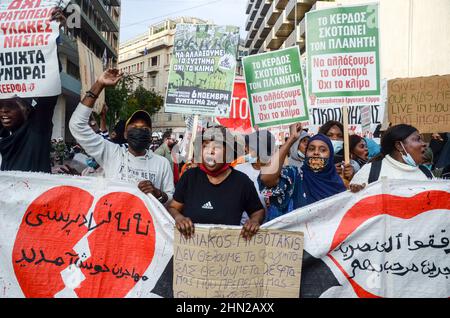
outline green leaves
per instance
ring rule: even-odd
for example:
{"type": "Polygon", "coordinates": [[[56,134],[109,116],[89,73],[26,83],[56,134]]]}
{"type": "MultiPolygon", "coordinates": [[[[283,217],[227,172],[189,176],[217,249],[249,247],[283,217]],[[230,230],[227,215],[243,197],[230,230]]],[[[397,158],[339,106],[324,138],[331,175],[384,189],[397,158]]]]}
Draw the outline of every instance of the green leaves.
{"type": "Polygon", "coordinates": [[[162,107],[164,103],[164,98],[156,92],[148,90],[141,85],[139,86],[133,91],[133,82],[137,79],[127,74],[115,88],[106,88],[106,103],[109,109],[107,116],[107,121],[111,127],[119,120],[122,119],[127,120],[136,110],[145,110],[151,115],[157,113],[162,107]]]}

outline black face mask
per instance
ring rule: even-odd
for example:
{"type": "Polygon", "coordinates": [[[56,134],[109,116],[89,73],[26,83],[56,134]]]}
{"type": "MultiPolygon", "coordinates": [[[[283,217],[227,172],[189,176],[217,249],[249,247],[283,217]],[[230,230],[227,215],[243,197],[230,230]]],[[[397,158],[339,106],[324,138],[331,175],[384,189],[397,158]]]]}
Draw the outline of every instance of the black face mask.
{"type": "Polygon", "coordinates": [[[368,160],[363,159],[359,157],[356,157],[354,160],[358,163],[360,167],[365,166],[363,165],[367,164],[368,160]]]}
{"type": "Polygon", "coordinates": [[[130,148],[137,152],[142,152],[148,149],[150,145],[150,141],[151,137],[150,130],[146,129],[138,128],[131,128],[128,132],[127,140],[130,148]]]}

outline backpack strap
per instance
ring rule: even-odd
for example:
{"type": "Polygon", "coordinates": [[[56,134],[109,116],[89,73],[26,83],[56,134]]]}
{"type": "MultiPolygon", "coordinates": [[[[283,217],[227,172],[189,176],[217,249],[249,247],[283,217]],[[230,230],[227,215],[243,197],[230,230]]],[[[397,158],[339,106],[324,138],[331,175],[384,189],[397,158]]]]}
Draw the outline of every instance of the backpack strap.
{"type": "Polygon", "coordinates": [[[375,161],[371,163],[370,173],[369,175],[368,184],[370,184],[378,180],[379,178],[380,173],[382,164],[382,160],[378,160],[380,161],[375,161]]]}
{"type": "Polygon", "coordinates": [[[419,165],[419,169],[426,175],[428,179],[433,179],[433,175],[429,169],[422,165],[419,165]]]}

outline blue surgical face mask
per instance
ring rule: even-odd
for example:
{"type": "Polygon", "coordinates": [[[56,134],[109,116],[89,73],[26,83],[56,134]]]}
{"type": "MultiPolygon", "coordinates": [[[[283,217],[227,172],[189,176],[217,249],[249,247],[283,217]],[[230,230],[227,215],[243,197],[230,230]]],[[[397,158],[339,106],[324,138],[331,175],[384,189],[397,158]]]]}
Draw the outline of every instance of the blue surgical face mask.
{"type": "Polygon", "coordinates": [[[406,155],[403,155],[402,153],[402,158],[406,164],[407,164],[413,167],[417,167],[417,165],[413,158],[412,157],[406,150],[402,142],[400,142],[404,151],[405,151],[406,155]]]}
{"type": "Polygon", "coordinates": [[[333,146],[334,152],[334,154],[336,154],[340,152],[343,148],[343,143],[345,143],[341,140],[331,140],[333,146]]]}
{"type": "Polygon", "coordinates": [[[97,169],[99,166],[97,162],[96,162],[94,158],[90,157],[87,159],[86,160],[86,164],[90,167],[94,169],[97,169]]]}
{"type": "Polygon", "coordinates": [[[432,164],[426,164],[424,165],[428,170],[432,171],[432,164]]]}
{"type": "Polygon", "coordinates": [[[245,162],[251,163],[252,164],[257,163],[257,157],[253,157],[249,154],[248,154],[244,156],[245,162]]]}

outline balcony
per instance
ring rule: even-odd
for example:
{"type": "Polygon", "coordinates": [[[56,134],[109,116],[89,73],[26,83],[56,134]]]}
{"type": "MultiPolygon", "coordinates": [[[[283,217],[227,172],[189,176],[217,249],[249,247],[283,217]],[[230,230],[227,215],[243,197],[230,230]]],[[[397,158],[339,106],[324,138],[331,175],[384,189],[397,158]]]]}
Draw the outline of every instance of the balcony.
{"type": "Polygon", "coordinates": [[[260,7],[256,15],[256,20],[254,20],[254,28],[258,29],[263,21],[264,21],[266,14],[268,11],[273,1],[274,0],[264,0],[264,1],[260,7]]]}
{"type": "Polygon", "coordinates": [[[81,25],[81,29],[95,42],[102,46],[106,47],[108,51],[108,57],[112,57],[117,59],[117,54],[116,50],[112,48],[110,44],[101,33],[93,23],[86,15],[83,10],[81,13],[82,21],[81,25]]]}
{"type": "Polygon", "coordinates": [[[290,1],[286,8],[287,16],[288,19],[292,21],[295,20],[295,15],[297,15],[297,23],[301,21],[304,17],[306,13],[307,12],[308,12],[316,1],[317,0],[297,0],[295,1],[290,1]]]}
{"type": "Polygon", "coordinates": [[[248,15],[251,11],[254,1],[255,0],[248,0],[246,10],[246,14],[248,15]]]}
{"type": "Polygon", "coordinates": [[[289,2],[289,0],[277,0],[276,3],[276,8],[282,10],[286,8],[286,6],[289,2]]]}
{"type": "Polygon", "coordinates": [[[60,31],[61,41],[62,39],[62,44],[58,46],[58,53],[66,55],[68,60],[70,60],[73,64],[78,65],[79,65],[79,59],[76,39],[75,39],[60,31]]]}
{"type": "Polygon", "coordinates": [[[112,17],[103,3],[99,0],[93,0],[95,1],[91,1],[91,3],[97,12],[98,12],[104,23],[102,25],[103,28],[102,31],[113,32],[119,32],[119,28],[115,21],[114,21],[112,17]]]}
{"type": "Polygon", "coordinates": [[[287,38],[291,33],[294,29],[294,25],[293,21],[288,20],[286,11],[285,13],[284,11],[283,14],[279,16],[279,17],[273,28],[274,31],[277,38],[287,38]]]}
{"type": "Polygon", "coordinates": [[[279,16],[280,16],[282,12],[283,11],[276,8],[276,4],[274,3],[272,3],[272,4],[266,15],[265,20],[266,25],[273,26],[276,22],[279,16]]]}
{"type": "Polygon", "coordinates": [[[71,76],[64,72],[61,72],[60,74],[62,89],[63,94],[68,95],[70,95],[79,98],[81,90],[82,90],[81,83],[80,81],[71,76]]]}
{"type": "MultiPolygon", "coordinates": [[[[167,39],[159,39],[161,40],[154,41],[150,43],[147,47],[147,52],[149,53],[165,48],[172,46],[174,44],[170,43],[167,39]]],[[[144,55],[145,53],[145,49],[138,52],[141,54],[144,55]]]]}
{"type": "Polygon", "coordinates": [[[278,50],[283,44],[287,37],[288,36],[278,36],[276,35],[276,31],[273,29],[269,34],[264,44],[266,48],[267,51],[267,49],[272,50],[278,50]]]}
{"type": "Polygon", "coordinates": [[[121,6],[121,1],[119,0],[103,0],[103,1],[106,5],[118,7],[119,6],[121,6]]]}

